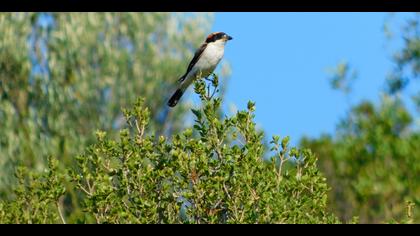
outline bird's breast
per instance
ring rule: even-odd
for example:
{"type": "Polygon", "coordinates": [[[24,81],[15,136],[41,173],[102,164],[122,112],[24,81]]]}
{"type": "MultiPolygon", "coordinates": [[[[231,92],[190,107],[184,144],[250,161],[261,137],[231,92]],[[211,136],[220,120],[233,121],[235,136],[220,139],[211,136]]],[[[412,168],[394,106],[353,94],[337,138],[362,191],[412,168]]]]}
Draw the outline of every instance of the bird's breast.
{"type": "Polygon", "coordinates": [[[202,72],[202,77],[206,77],[212,73],[222,58],[224,53],[224,49],[225,48],[214,45],[209,44],[207,47],[204,51],[202,55],[197,63],[197,72],[200,71],[202,72]]]}
{"type": "Polygon", "coordinates": [[[222,46],[211,44],[209,44],[205,50],[203,55],[205,60],[210,64],[215,65],[216,65],[219,63],[223,56],[224,52],[224,47],[222,46]]]}

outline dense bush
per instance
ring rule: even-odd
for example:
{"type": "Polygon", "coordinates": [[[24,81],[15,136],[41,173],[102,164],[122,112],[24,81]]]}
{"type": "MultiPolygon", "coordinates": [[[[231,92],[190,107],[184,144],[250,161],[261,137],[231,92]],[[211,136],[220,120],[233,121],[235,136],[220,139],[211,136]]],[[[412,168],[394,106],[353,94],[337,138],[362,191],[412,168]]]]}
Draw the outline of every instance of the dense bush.
{"type": "MultiPolygon", "coordinates": [[[[281,140],[274,136],[271,145],[274,156],[267,158],[267,150],[262,141],[262,133],[256,130],[254,120],[255,105],[250,101],[247,110],[238,112],[232,117],[221,116],[220,106],[221,100],[213,97],[215,93],[207,90],[204,81],[196,82],[195,88],[203,102],[202,107],[192,110],[196,118],[194,126],[172,136],[171,140],[163,136],[156,137],[147,133],[150,111],[145,105],[144,99],[138,99],[133,108],[124,111],[128,126],[120,131],[120,137],[116,140],[109,138],[105,132],[101,131],[96,132],[97,142],[86,150],[84,154],[77,157],[77,168],[69,168],[65,171],[58,169],[57,159],[50,159],[50,166],[44,174],[32,176],[23,170],[18,171],[19,183],[14,200],[2,202],[0,206],[0,222],[24,223],[28,222],[45,223],[72,222],[123,223],[337,223],[337,219],[326,211],[328,186],[325,179],[316,167],[316,159],[310,150],[299,150],[288,146],[288,137],[281,140]],[[75,188],[84,213],[74,213],[63,208],[63,197],[66,179],[71,182],[70,188],[75,188]]],[[[217,87],[217,77],[212,84],[217,87]]]]}

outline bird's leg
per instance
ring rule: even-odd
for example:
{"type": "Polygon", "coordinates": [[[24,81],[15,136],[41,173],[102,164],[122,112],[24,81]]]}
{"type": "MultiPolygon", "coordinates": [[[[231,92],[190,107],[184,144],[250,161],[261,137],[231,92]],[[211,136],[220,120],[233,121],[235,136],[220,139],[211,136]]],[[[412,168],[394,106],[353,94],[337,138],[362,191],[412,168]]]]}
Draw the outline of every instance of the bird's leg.
{"type": "Polygon", "coordinates": [[[210,100],[210,82],[207,86],[207,99],[210,100]]]}
{"type": "Polygon", "coordinates": [[[203,78],[205,79],[204,80],[211,82],[210,84],[209,82],[207,85],[207,99],[210,100],[210,87],[211,83],[214,83],[213,82],[213,80],[208,78],[208,76],[203,78]]]}

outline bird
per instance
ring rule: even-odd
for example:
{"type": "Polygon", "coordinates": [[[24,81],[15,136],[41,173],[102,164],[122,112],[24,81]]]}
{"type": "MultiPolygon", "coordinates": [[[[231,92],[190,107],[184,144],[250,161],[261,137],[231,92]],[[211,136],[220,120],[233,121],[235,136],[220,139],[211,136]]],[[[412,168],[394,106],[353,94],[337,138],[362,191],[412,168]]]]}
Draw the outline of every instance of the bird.
{"type": "Polygon", "coordinates": [[[186,90],[191,85],[193,81],[199,77],[203,78],[207,78],[214,70],[218,64],[221,60],[224,54],[224,49],[227,41],[234,39],[232,37],[223,32],[215,32],[208,35],[205,41],[196,51],[192,59],[189,64],[185,74],[181,76],[178,80],[178,85],[176,90],[170,98],[167,103],[169,107],[175,107],[186,90]]]}

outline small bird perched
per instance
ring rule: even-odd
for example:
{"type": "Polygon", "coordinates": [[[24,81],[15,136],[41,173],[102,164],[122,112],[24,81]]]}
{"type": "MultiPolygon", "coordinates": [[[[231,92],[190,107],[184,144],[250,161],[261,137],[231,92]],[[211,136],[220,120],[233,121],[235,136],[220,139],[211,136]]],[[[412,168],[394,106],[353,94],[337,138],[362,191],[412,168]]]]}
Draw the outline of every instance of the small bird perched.
{"type": "Polygon", "coordinates": [[[233,39],[232,37],[223,32],[217,32],[209,34],[204,43],[199,47],[195,53],[193,58],[189,64],[186,72],[178,81],[179,85],[176,91],[168,101],[168,106],[173,107],[176,105],[185,91],[194,80],[199,77],[204,78],[208,77],[214,70],[222,58],[224,54],[224,48],[227,41],[233,39]]]}

